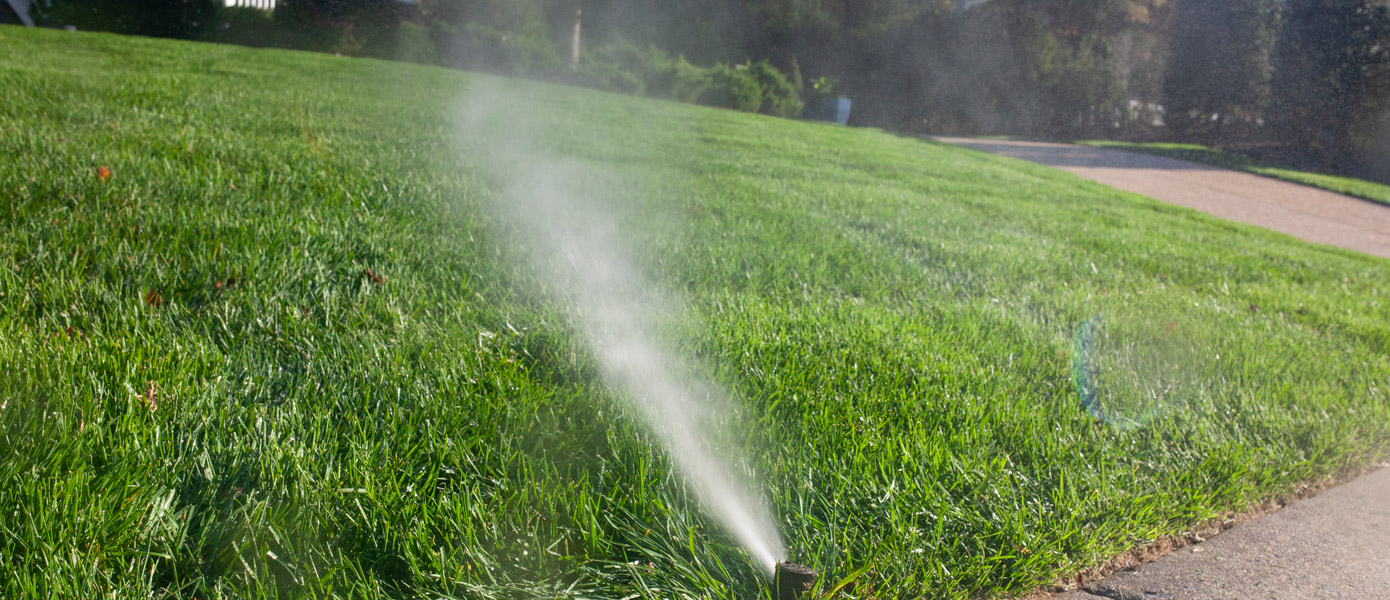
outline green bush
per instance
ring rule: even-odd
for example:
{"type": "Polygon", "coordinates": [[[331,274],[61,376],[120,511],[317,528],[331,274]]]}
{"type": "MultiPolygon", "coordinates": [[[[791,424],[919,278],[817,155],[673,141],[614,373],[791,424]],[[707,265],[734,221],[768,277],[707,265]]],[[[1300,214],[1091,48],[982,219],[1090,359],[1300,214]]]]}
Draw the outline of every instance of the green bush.
{"type": "Polygon", "coordinates": [[[220,13],[220,22],[204,36],[208,41],[254,47],[283,47],[290,43],[287,33],[282,25],[272,18],[271,13],[260,9],[241,7],[226,7],[220,13]]]}
{"type": "Polygon", "coordinates": [[[308,24],[298,24],[272,16],[271,12],[256,8],[238,7],[226,7],[219,12],[219,21],[202,38],[208,41],[252,47],[269,47],[332,53],[345,51],[346,39],[341,28],[308,24]]]}
{"type": "Polygon", "coordinates": [[[783,117],[793,117],[799,115],[802,109],[799,90],[779,71],[765,60],[730,67],[722,64],[715,66],[712,78],[712,83],[699,98],[698,103],[783,117]]]}
{"type": "Polygon", "coordinates": [[[748,72],[746,65],[729,66],[722,63],[713,68],[712,84],[699,98],[698,103],[706,105],[720,107],[749,112],[757,112],[763,104],[763,88],[757,78],[748,72]]]}
{"type": "Polygon", "coordinates": [[[561,62],[553,44],[542,35],[529,31],[507,31],[476,22],[466,22],[458,25],[437,20],[431,24],[430,35],[439,51],[443,64],[453,67],[522,77],[531,76],[547,76],[559,71],[561,62]]]}
{"type": "Polygon", "coordinates": [[[580,68],[580,84],[609,91],[637,94],[689,103],[695,102],[713,82],[712,70],[692,65],[682,57],[672,58],[669,54],[654,46],[643,49],[620,38],[615,42],[599,48],[586,57],[580,68]]]}
{"type": "Polygon", "coordinates": [[[425,26],[408,22],[402,22],[397,30],[390,46],[381,58],[418,64],[435,65],[441,64],[440,55],[428,30],[425,26]]]}
{"type": "Polygon", "coordinates": [[[655,73],[663,68],[669,58],[656,48],[646,51],[620,38],[615,42],[596,48],[581,60],[579,70],[579,83],[587,87],[620,93],[639,95],[648,95],[648,80],[656,78],[655,73]]]}
{"type": "Polygon", "coordinates": [[[646,95],[646,86],[640,74],[624,69],[620,63],[616,62],[597,60],[589,60],[581,62],[578,76],[580,84],[586,87],[619,93],[638,95],[646,95]]]}
{"type": "Polygon", "coordinates": [[[431,65],[441,64],[439,54],[427,28],[416,23],[400,22],[393,27],[388,23],[376,28],[354,28],[354,35],[347,35],[343,27],[330,24],[294,23],[274,18],[270,12],[255,8],[229,7],[221,11],[219,21],[203,38],[209,41],[253,47],[274,47],[323,52],[330,52],[431,65]]]}
{"type": "Polygon", "coordinates": [[[695,103],[705,91],[709,89],[713,83],[714,75],[712,69],[702,68],[688,63],[683,57],[679,57],[671,66],[669,72],[669,80],[667,97],[672,100],[688,103],[695,103]]]}
{"type": "Polygon", "coordinates": [[[786,76],[764,59],[758,62],[749,64],[746,70],[761,84],[763,100],[757,112],[782,117],[793,117],[799,115],[802,110],[802,103],[800,99],[800,90],[786,78],[786,76]]]}

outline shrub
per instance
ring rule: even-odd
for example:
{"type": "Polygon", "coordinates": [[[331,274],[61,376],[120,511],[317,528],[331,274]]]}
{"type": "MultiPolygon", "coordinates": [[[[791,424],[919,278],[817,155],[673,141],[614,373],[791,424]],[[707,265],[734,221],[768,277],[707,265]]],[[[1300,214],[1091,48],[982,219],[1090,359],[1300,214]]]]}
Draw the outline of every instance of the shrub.
{"type": "Polygon", "coordinates": [[[644,49],[621,39],[593,51],[580,65],[580,84],[610,91],[643,95],[690,103],[694,103],[712,83],[712,70],[692,65],[682,57],[672,58],[669,54],[654,46],[644,49]]]}
{"type": "Polygon", "coordinates": [[[721,63],[714,67],[712,75],[712,84],[699,98],[698,103],[706,105],[751,112],[756,112],[763,104],[763,89],[756,77],[749,74],[745,65],[729,66],[721,63]]]}
{"type": "Polygon", "coordinates": [[[762,89],[763,100],[757,112],[782,117],[793,117],[799,115],[802,110],[802,103],[800,99],[800,90],[794,85],[777,69],[764,60],[748,65],[748,71],[759,83],[762,89]]]}
{"type": "Polygon", "coordinates": [[[394,31],[372,37],[371,42],[361,49],[361,55],[383,59],[429,65],[441,65],[440,56],[427,28],[419,24],[408,22],[401,22],[394,31]]]}
{"type": "Polygon", "coordinates": [[[662,68],[661,61],[666,58],[658,49],[647,52],[620,38],[615,42],[596,48],[581,60],[579,70],[579,83],[587,87],[620,93],[639,95],[648,95],[648,80],[653,78],[653,72],[662,68]]]}
{"type": "Polygon", "coordinates": [[[698,100],[702,104],[783,117],[793,117],[800,114],[802,107],[798,89],[779,71],[765,60],[736,66],[718,65],[714,69],[711,86],[698,100]]]}
{"type": "Polygon", "coordinates": [[[578,76],[580,84],[584,86],[612,92],[639,95],[646,95],[646,86],[640,75],[622,68],[621,63],[601,60],[589,60],[581,62],[578,76]]]}
{"type": "Polygon", "coordinates": [[[283,47],[289,44],[288,33],[281,24],[274,20],[269,12],[260,9],[240,7],[228,7],[221,10],[220,21],[205,37],[208,41],[254,47],[283,47]]]}
{"type": "Polygon", "coordinates": [[[439,51],[444,64],[454,67],[517,76],[547,75],[559,71],[560,60],[553,45],[542,36],[529,32],[509,32],[476,22],[468,22],[458,25],[440,21],[432,23],[430,35],[439,51]]]}
{"type": "Polygon", "coordinates": [[[680,57],[672,64],[671,71],[668,97],[673,100],[688,103],[694,103],[712,86],[714,79],[713,70],[692,65],[686,61],[684,57],[680,57]]]}

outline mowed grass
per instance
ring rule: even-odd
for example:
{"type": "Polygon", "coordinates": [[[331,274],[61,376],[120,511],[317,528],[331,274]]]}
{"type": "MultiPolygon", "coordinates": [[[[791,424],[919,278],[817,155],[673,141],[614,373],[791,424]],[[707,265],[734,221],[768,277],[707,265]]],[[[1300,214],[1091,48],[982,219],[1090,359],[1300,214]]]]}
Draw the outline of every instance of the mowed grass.
{"type": "Polygon", "coordinates": [[[1241,154],[1195,144],[1169,143],[1140,143],[1105,141],[1083,141],[1077,143],[1084,145],[1157,155],[1235,170],[1239,170],[1335,192],[1383,204],[1390,205],[1390,186],[1357,178],[1302,171],[1266,164],[1241,154]]]}
{"type": "Polygon", "coordinates": [[[0,26],[0,497],[0,595],[10,597],[770,598],[766,580],[672,470],[669,458],[605,385],[571,315],[496,205],[507,201],[505,177],[485,167],[509,141],[459,125],[470,94],[516,101],[505,115],[529,120],[528,152],[567,162],[569,191],[617,213],[646,277],[675,301],[662,340],[732,397],[740,418],[728,423],[795,559],[822,570],[824,588],[852,577],[840,597],[995,597],[1024,593],[1141,543],[1379,459],[1390,447],[1390,262],[1216,220],[1036,166],[914,139],[369,60],[0,26]],[[1117,386],[1103,392],[1118,405],[1127,394],[1161,394],[1168,404],[1133,427],[1098,421],[1082,408],[1070,373],[1075,331],[1098,314],[1104,323],[1160,325],[1199,356],[1188,384],[1162,390],[1117,386]]]}

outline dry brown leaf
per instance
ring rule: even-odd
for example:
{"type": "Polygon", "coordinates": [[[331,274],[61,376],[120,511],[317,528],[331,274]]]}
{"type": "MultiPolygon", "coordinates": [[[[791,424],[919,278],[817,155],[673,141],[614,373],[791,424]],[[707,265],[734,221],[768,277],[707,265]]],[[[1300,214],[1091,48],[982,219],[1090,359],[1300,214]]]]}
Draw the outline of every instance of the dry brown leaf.
{"type": "Polygon", "coordinates": [[[152,413],[157,409],[158,397],[158,392],[156,384],[153,380],[147,381],[147,388],[143,396],[143,399],[149,411],[152,413]]]}

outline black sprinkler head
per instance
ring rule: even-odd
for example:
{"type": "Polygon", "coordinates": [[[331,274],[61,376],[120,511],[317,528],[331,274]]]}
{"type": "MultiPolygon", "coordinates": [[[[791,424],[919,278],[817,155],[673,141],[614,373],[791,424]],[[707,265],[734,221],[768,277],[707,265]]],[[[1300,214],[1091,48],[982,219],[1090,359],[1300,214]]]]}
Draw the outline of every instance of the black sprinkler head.
{"type": "Polygon", "coordinates": [[[775,583],[778,600],[800,600],[804,596],[808,596],[817,576],[817,572],[809,567],[802,565],[786,562],[781,562],[776,565],[775,583]]]}

